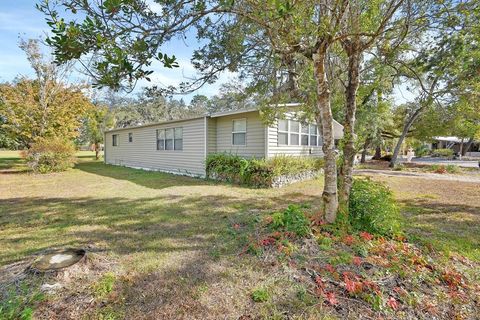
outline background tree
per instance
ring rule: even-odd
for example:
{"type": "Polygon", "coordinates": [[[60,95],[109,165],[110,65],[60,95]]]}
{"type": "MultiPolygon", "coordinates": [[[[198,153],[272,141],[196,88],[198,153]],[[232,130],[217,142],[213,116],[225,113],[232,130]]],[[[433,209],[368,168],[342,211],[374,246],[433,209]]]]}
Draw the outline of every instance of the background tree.
{"type": "Polygon", "coordinates": [[[58,66],[44,56],[41,52],[39,42],[35,40],[22,41],[19,46],[24,50],[31,65],[35,72],[36,78],[32,80],[25,77],[20,77],[11,82],[0,85],[0,107],[4,123],[3,128],[23,146],[27,146],[39,137],[56,136],[67,139],[72,139],[78,136],[78,129],[84,116],[88,110],[92,108],[92,104],[82,92],[83,86],[75,85],[67,85],[64,81],[68,73],[70,66],[58,66]]]}
{"type": "Polygon", "coordinates": [[[80,139],[82,142],[86,142],[94,146],[95,157],[98,161],[101,148],[101,144],[104,143],[104,134],[107,129],[113,128],[114,124],[114,118],[107,107],[103,106],[97,106],[90,111],[87,116],[84,120],[82,133],[80,139]]]}
{"type": "MultiPolygon", "coordinates": [[[[6,131],[6,120],[5,116],[0,114],[0,149],[16,149],[20,147],[22,147],[15,138],[11,134],[7,129],[6,131]]],[[[0,111],[4,110],[1,106],[2,102],[0,100],[0,111]]]]}
{"type": "Polygon", "coordinates": [[[464,97],[474,98],[479,78],[478,71],[479,52],[480,6],[477,1],[451,1],[438,3],[433,9],[431,14],[427,18],[427,31],[422,38],[412,44],[413,50],[398,63],[401,67],[404,77],[410,79],[419,93],[415,102],[409,104],[403,123],[403,129],[395,147],[390,166],[395,166],[401,147],[411,128],[424,113],[433,108],[447,108],[464,97]]]}

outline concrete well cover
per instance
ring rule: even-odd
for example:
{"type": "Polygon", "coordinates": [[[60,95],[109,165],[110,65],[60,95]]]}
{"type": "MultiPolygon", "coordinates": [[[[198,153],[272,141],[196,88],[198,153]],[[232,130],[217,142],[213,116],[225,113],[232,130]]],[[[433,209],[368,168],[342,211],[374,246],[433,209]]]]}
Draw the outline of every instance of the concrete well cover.
{"type": "Polygon", "coordinates": [[[63,249],[59,250],[45,254],[41,256],[33,262],[30,268],[41,272],[52,271],[62,269],[74,265],[85,257],[86,251],[82,249],[63,249]]]}

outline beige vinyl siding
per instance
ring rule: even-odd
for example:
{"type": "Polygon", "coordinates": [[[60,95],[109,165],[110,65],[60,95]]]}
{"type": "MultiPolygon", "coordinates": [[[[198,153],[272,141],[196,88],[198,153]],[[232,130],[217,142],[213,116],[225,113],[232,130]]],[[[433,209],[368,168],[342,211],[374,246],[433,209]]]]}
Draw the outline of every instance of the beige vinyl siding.
{"type": "Polygon", "coordinates": [[[239,155],[239,156],[248,157],[265,158],[265,126],[262,122],[258,111],[254,111],[250,112],[220,117],[216,118],[216,128],[217,132],[216,147],[216,152],[227,152],[239,155]],[[233,120],[238,120],[241,119],[246,119],[246,146],[237,145],[233,145],[232,138],[233,120]]]}
{"type": "Polygon", "coordinates": [[[218,152],[217,151],[217,123],[216,118],[208,118],[208,124],[207,122],[208,132],[208,138],[207,153],[209,154],[218,152]]]}
{"type": "Polygon", "coordinates": [[[334,121],[333,125],[334,133],[334,138],[335,140],[342,139],[343,137],[343,126],[339,123],[335,121],[334,121]]]}
{"type": "Polygon", "coordinates": [[[322,142],[320,138],[320,146],[298,146],[284,145],[278,146],[278,124],[276,121],[273,125],[268,128],[268,157],[273,157],[278,155],[301,156],[316,156],[321,157],[324,155],[322,149],[322,142]]]}
{"type": "Polygon", "coordinates": [[[201,176],[205,175],[205,167],[204,163],[205,155],[205,118],[199,118],[197,119],[187,120],[149,126],[111,131],[106,133],[106,141],[105,145],[106,151],[106,163],[110,164],[149,169],[184,174],[201,176]],[[157,150],[156,145],[156,129],[178,128],[183,127],[183,150],[157,150]],[[112,134],[118,134],[118,146],[112,146],[112,134]],[[133,133],[133,142],[128,143],[128,133],[133,133]]]}

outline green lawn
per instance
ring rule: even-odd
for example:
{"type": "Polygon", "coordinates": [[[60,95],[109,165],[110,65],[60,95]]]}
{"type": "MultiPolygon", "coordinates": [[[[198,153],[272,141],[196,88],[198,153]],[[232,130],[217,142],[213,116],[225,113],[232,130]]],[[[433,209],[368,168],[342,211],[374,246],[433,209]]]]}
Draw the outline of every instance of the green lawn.
{"type": "MultiPolygon", "coordinates": [[[[286,306],[254,303],[250,297],[252,290],[280,283],[285,287],[295,288],[295,281],[287,275],[269,274],[262,266],[262,261],[251,256],[239,254],[242,248],[231,240],[232,226],[262,219],[263,214],[284,208],[291,203],[309,203],[316,212],[320,203],[322,189],[320,180],[300,183],[276,190],[252,189],[210,182],[204,180],[106,165],[93,159],[93,153],[81,153],[76,167],[66,172],[41,175],[24,172],[25,166],[17,153],[0,151],[0,267],[24,259],[31,259],[33,254],[55,247],[86,247],[92,252],[93,274],[79,274],[80,284],[71,284],[68,290],[39,304],[36,318],[51,318],[53,311],[57,318],[80,318],[87,315],[93,318],[143,318],[148,315],[164,319],[194,318],[201,319],[238,318],[247,313],[261,316],[281,314],[286,306]]],[[[422,242],[428,240],[442,250],[452,249],[479,261],[480,190],[474,184],[460,183],[439,187],[426,180],[417,179],[413,189],[406,178],[387,178],[408,218],[407,233],[422,242]],[[452,201],[451,188],[457,190],[452,201]]],[[[300,302],[289,301],[288,308],[301,319],[307,314],[313,318],[327,316],[318,308],[304,310],[300,302]]]]}
{"type": "MultiPolygon", "coordinates": [[[[141,293],[144,303],[155,312],[160,312],[168,318],[177,318],[176,314],[189,313],[193,307],[201,315],[216,318],[245,308],[245,303],[249,301],[249,281],[253,287],[262,271],[255,271],[255,264],[242,265],[246,260],[237,261],[238,247],[231,248],[224,242],[225,233],[232,224],[250,217],[284,207],[291,203],[319,203],[321,192],[321,181],[311,181],[294,185],[278,190],[258,190],[208,182],[204,180],[106,165],[92,158],[81,158],[75,168],[66,172],[40,175],[7,171],[0,174],[0,267],[52,247],[88,247],[112,263],[111,269],[122,276],[122,284],[128,283],[123,293],[130,301],[136,301],[141,293]],[[204,290],[206,299],[234,299],[226,303],[220,304],[200,299],[204,290]],[[221,287],[230,287],[232,297],[224,296],[221,287]],[[163,303],[156,298],[163,295],[167,301],[163,303]],[[177,305],[177,299],[181,299],[184,305],[177,305]]],[[[10,167],[22,164],[20,159],[13,159],[12,152],[2,152],[0,163],[9,162],[10,167]]],[[[142,302],[128,308],[128,318],[142,315],[145,307],[142,302]]]]}

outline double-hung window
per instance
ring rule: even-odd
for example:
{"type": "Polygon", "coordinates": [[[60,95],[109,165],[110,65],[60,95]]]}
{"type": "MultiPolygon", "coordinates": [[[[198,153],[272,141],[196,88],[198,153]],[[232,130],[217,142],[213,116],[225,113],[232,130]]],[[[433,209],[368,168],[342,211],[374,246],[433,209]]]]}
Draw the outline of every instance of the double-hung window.
{"type": "Polygon", "coordinates": [[[113,134],[112,137],[112,146],[118,146],[118,136],[117,134],[113,134]]]}
{"type": "Polygon", "coordinates": [[[170,128],[165,130],[165,150],[174,150],[174,129],[172,128],[170,128]]]}
{"type": "Polygon", "coordinates": [[[165,150],[165,130],[161,129],[163,130],[156,130],[157,134],[157,150],[165,150]]]}
{"type": "Polygon", "coordinates": [[[174,150],[183,150],[183,128],[175,128],[174,131],[174,150]]]}
{"type": "Polygon", "coordinates": [[[319,144],[318,126],[313,124],[303,123],[293,120],[287,120],[280,119],[278,122],[278,135],[277,146],[283,146],[287,145],[292,146],[318,146],[319,144]]]}
{"type": "Polygon", "coordinates": [[[278,145],[288,145],[288,120],[281,119],[279,120],[278,121],[278,145]]]}
{"type": "Polygon", "coordinates": [[[133,142],[133,133],[128,133],[128,141],[129,143],[133,142]]]}
{"type": "Polygon", "coordinates": [[[301,145],[304,146],[308,146],[309,144],[309,124],[305,123],[302,123],[301,126],[301,145]]]}
{"type": "Polygon", "coordinates": [[[317,125],[310,124],[310,146],[317,146],[318,144],[318,142],[317,125]]]}
{"type": "Polygon", "coordinates": [[[240,119],[236,120],[233,120],[232,137],[232,145],[241,145],[245,146],[246,144],[246,134],[247,130],[246,119],[240,119]]]}
{"type": "Polygon", "coordinates": [[[156,131],[157,137],[157,150],[183,150],[183,128],[180,127],[178,128],[159,129],[156,131]]]}
{"type": "Polygon", "coordinates": [[[290,120],[289,121],[290,141],[289,145],[293,145],[297,146],[300,145],[300,124],[298,121],[290,120]]]}

